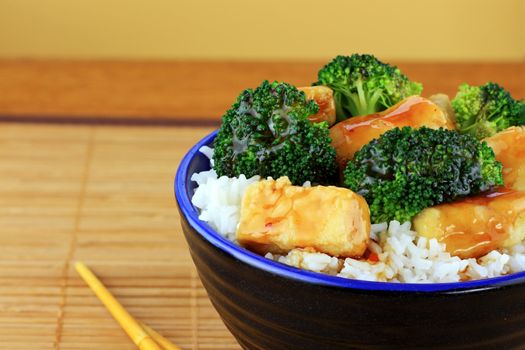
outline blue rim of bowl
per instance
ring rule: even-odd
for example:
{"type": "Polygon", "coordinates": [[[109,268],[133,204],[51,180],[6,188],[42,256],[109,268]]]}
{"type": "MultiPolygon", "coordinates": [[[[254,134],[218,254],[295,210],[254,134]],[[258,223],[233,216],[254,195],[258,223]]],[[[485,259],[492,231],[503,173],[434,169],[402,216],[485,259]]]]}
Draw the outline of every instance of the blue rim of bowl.
{"type": "Polygon", "coordinates": [[[231,256],[249,265],[276,275],[312,284],[349,289],[368,291],[425,293],[432,292],[470,292],[496,288],[525,282],[525,271],[498,277],[464,282],[436,283],[410,283],[376,282],[351,279],[323,274],[299,269],[267,259],[235,244],[222,236],[206,223],[200,220],[198,210],[191,202],[190,194],[186,192],[187,181],[190,181],[191,174],[188,174],[188,168],[192,160],[200,153],[199,149],[203,146],[210,145],[216,135],[216,130],[202,139],[191,148],[182,160],[177,171],[174,184],[175,196],[181,211],[192,228],[211,244],[231,256]]]}

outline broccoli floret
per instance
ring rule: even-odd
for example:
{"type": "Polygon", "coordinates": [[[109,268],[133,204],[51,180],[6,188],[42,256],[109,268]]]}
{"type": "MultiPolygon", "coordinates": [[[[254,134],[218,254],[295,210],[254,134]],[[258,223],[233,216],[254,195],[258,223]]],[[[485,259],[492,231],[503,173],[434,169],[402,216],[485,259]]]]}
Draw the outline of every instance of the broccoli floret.
{"type": "Polygon", "coordinates": [[[308,117],[317,113],[319,108],[315,101],[306,99],[305,94],[291,84],[265,81],[254,90],[250,89],[244,90],[222,118],[222,123],[214,143],[214,168],[219,175],[236,176],[243,174],[249,177],[256,175],[277,178],[287,176],[293,184],[301,185],[306,181],[322,184],[332,183],[337,175],[337,166],[335,160],[335,151],[331,145],[327,123],[311,123],[308,117]]]}
{"type": "Polygon", "coordinates": [[[470,86],[467,84],[462,84],[459,88],[458,93],[452,101],[452,105],[455,112],[456,119],[456,123],[461,133],[468,133],[480,139],[490,136],[511,126],[525,125],[525,102],[514,100],[508,91],[496,83],[490,82],[481,86],[470,86]]]}
{"type": "Polygon", "coordinates": [[[326,85],[334,90],[334,97],[336,105],[337,122],[353,116],[367,115],[384,110],[408,96],[421,94],[422,84],[410,81],[398,68],[380,61],[372,55],[354,54],[350,56],[338,56],[322,68],[318,73],[318,81],[312,85],[326,85]]]}
{"type": "Polygon", "coordinates": [[[364,146],[348,164],[344,171],[344,185],[365,197],[370,207],[372,221],[377,223],[391,220],[408,221],[424,208],[482,192],[503,184],[502,175],[502,165],[495,158],[494,152],[485,142],[481,142],[469,135],[462,135],[454,131],[443,129],[431,129],[426,127],[415,129],[406,127],[390,130],[364,146]]]}

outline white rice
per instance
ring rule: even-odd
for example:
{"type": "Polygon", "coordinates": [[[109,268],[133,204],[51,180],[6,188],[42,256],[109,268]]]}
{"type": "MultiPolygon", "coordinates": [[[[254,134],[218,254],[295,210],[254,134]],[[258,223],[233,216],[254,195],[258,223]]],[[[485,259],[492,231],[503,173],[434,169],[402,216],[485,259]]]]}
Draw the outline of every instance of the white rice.
{"type": "MultiPolygon", "coordinates": [[[[428,239],[411,230],[410,222],[401,223],[397,221],[372,224],[369,251],[377,255],[377,261],[360,260],[349,258],[343,259],[305,249],[293,249],[285,255],[266,254],[266,258],[303,269],[348,278],[372,281],[405,282],[414,283],[453,282],[494,277],[525,270],[525,243],[518,244],[507,250],[494,250],[479,259],[461,259],[448,253],[443,244],[434,239],[428,239]]],[[[249,185],[261,179],[258,175],[248,179],[243,175],[231,178],[224,176],[219,178],[214,170],[192,174],[191,180],[197,182],[198,186],[192,198],[192,202],[200,211],[200,219],[206,222],[226,238],[235,241],[235,231],[240,219],[240,208],[244,192],[249,185]]],[[[213,149],[204,146],[200,151],[212,160],[213,149]]],[[[307,187],[311,186],[308,181],[303,186],[307,187]]]]}
{"type": "MultiPolygon", "coordinates": [[[[192,198],[192,202],[200,211],[199,219],[206,222],[218,232],[225,237],[235,242],[235,233],[237,225],[240,219],[240,209],[244,192],[249,185],[260,180],[260,176],[255,176],[249,179],[242,175],[237,178],[231,178],[224,176],[219,178],[214,169],[193,174],[191,180],[197,182],[198,185],[192,198]]],[[[204,154],[212,161],[213,149],[205,146],[199,150],[204,154]]]]}

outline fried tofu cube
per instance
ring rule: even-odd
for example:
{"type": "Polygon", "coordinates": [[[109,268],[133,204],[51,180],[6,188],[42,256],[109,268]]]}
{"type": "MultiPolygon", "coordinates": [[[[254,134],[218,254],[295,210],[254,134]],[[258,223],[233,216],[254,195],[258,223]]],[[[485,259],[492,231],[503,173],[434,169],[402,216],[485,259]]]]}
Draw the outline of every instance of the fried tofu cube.
{"type": "Polygon", "coordinates": [[[273,253],[283,254],[295,248],[307,248],[334,256],[341,257],[358,257],[364,254],[368,244],[371,229],[368,205],[362,197],[348,189],[331,186],[319,186],[307,187],[293,186],[287,177],[282,177],[277,180],[268,179],[250,185],[246,191],[242,202],[240,222],[236,234],[236,238],[239,244],[260,254],[273,253]]]}
{"type": "Polygon", "coordinates": [[[437,105],[428,99],[418,96],[410,96],[384,111],[364,116],[353,117],[338,123],[330,128],[330,136],[332,141],[332,145],[336,151],[336,159],[340,169],[344,168],[349,160],[353,159],[355,153],[372,140],[378,137],[389,130],[409,126],[413,128],[417,128],[425,126],[430,128],[437,129],[441,127],[448,129],[455,129],[454,123],[446,113],[437,105]]]}
{"type": "Polygon", "coordinates": [[[497,160],[501,162],[503,166],[503,175],[505,187],[525,191],[525,127],[511,127],[484,140],[493,148],[497,160]]]}
{"type": "Polygon", "coordinates": [[[463,258],[479,258],[494,249],[511,247],[525,238],[525,192],[508,189],[501,189],[497,192],[466,198],[460,201],[444,204],[425,209],[416,216],[413,220],[414,227],[418,234],[430,239],[435,238],[440,242],[446,244],[446,250],[453,255],[463,258]]]}
{"type": "Polygon", "coordinates": [[[319,108],[318,113],[309,117],[309,121],[316,123],[323,122],[327,122],[329,126],[333,125],[336,120],[336,112],[335,101],[333,97],[333,93],[332,89],[326,86],[309,86],[307,87],[299,87],[298,89],[304,92],[308,100],[314,100],[318,104],[319,108]]]}

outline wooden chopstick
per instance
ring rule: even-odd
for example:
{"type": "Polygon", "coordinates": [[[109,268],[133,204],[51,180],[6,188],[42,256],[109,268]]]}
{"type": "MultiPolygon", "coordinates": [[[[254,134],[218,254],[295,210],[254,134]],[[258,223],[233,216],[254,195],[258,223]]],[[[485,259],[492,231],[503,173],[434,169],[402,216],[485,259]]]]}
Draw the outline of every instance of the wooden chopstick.
{"type": "Polygon", "coordinates": [[[136,345],[142,350],[182,350],[172,344],[166,339],[149,327],[139,324],[106,288],[102,283],[83,262],[75,262],[75,269],[96,295],[136,345]]]}
{"type": "Polygon", "coordinates": [[[139,321],[140,326],[147,332],[149,336],[153,339],[165,350],[183,350],[173,344],[167,339],[153,329],[148,326],[145,324],[139,321]]]}

